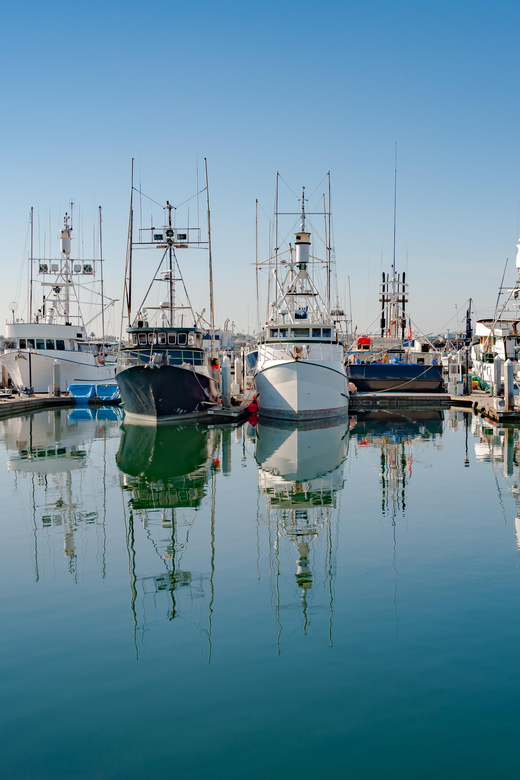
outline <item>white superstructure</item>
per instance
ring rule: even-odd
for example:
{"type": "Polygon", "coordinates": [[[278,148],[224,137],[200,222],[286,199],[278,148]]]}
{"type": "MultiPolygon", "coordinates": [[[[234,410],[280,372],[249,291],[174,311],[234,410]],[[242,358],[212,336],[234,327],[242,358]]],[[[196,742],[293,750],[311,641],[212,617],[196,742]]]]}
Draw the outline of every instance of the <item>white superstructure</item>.
{"type": "MultiPolygon", "coordinates": [[[[309,272],[314,260],[310,255],[311,233],[306,229],[305,198],[303,189],[300,231],[295,235],[295,247],[290,246],[286,257],[277,254],[270,270],[274,277],[274,300],[271,305],[271,315],[259,340],[255,378],[260,416],[292,420],[327,419],[340,416],[348,412],[348,380],[344,364],[343,347],[338,338],[335,325],[329,309],[330,300],[324,301],[309,272]]],[[[330,256],[326,262],[328,279],[330,280],[330,256]]]]}
{"type": "Polygon", "coordinates": [[[6,338],[4,342],[4,352],[0,356],[0,362],[7,370],[17,390],[47,392],[53,385],[53,367],[56,360],[60,367],[60,389],[64,392],[71,383],[90,383],[112,381],[115,376],[115,360],[111,363],[103,344],[94,344],[89,341],[79,306],[77,287],[94,279],[97,260],[81,261],[70,259],[72,231],[70,218],[67,214],[60,235],[61,257],[55,260],[31,260],[31,269],[35,264],[43,293],[42,304],[33,317],[32,310],[33,286],[31,277],[29,321],[15,321],[14,313],[17,306],[12,306],[13,320],[6,324],[6,338]]]}

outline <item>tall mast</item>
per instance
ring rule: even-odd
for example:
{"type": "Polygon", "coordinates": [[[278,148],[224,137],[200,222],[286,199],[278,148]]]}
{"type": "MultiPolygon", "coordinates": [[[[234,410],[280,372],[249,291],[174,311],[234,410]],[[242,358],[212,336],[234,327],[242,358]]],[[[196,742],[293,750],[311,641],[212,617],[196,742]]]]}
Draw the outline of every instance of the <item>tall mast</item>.
{"type": "Polygon", "coordinates": [[[30,231],[31,235],[30,240],[31,240],[30,259],[30,283],[29,306],[29,323],[32,323],[33,296],[33,250],[34,228],[33,211],[33,207],[31,207],[30,214],[30,231]]]}
{"type": "Polygon", "coordinates": [[[213,285],[212,257],[211,236],[210,207],[209,191],[208,172],[207,159],[204,157],[206,182],[207,204],[208,238],[208,251],[209,273],[210,312],[211,347],[212,357],[214,356],[215,350],[215,333],[214,310],[213,285]]]}
{"type": "Polygon", "coordinates": [[[105,329],[104,306],[104,291],[103,268],[103,255],[102,232],[102,209],[99,205],[99,232],[100,254],[100,262],[101,304],[102,332],[102,345],[103,349],[102,354],[104,354],[105,340],[105,329]]]}
{"type": "MultiPolygon", "coordinates": [[[[279,172],[277,171],[276,177],[275,200],[275,266],[275,276],[276,280],[275,289],[275,299],[277,295],[278,273],[278,229],[278,188],[279,172]]],[[[268,319],[270,319],[270,313],[268,308],[268,319]]]]}
{"type": "Polygon", "coordinates": [[[331,206],[331,181],[330,170],[327,175],[328,181],[328,245],[327,249],[328,269],[328,293],[327,306],[330,312],[331,302],[331,285],[332,263],[332,228],[331,215],[332,211],[331,206]]]}
{"type": "MultiPolygon", "coordinates": [[[[169,289],[170,327],[174,327],[175,321],[174,313],[175,303],[175,289],[174,276],[173,253],[172,241],[168,241],[169,267],[169,289]]],[[[172,230],[172,219],[171,217],[172,207],[168,200],[166,203],[166,207],[168,211],[168,221],[169,235],[172,235],[171,228],[172,230]]]]}
{"type": "Polygon", "coordinates": [[[66,212],[64,220],[64,225],[60,235],[60,243],[62,271],[62,275],[65,281],[64,288],[64,314],[65,324],[71,324],[69,319],[70,315],[70,286],[71,282],[70,277],[70,268],[69,263],[71,251],[72,215],[73,202],[71,205],[71,212],[70,217],[66,212]]]}
{"type": "Polygon", "coordinates": [[[396,247],[396,212],[397,172],[397,141],[395,147],[395,160],[394,183],[394,213],[393,236],[393,264],[392,268],[393,272],[393,278],[395,281],[395,269],[396,247]]]}
{"type": "Polygon", "coordinates": [[[256,326],[259,330],[260,326],[260,313],[259,290],[259,280],[258,257],[258,199],[256,199],[255,216],[255,260],[256,282],[256,326]]]}

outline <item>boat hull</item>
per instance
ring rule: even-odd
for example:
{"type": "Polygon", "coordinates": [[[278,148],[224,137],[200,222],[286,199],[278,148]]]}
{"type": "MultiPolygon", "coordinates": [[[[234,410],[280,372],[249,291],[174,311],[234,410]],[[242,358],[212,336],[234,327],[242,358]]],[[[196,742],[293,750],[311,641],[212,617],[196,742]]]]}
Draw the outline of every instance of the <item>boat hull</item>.
{"type": "Polygon", "coordinates": [[[354,384],[359,392],[375,392],[382,391],[431,393],[444,391],[442,371],[440,365],[431,365],[379,363],[369,364],[347,364],[348,379],[354,384]]]}
{"type": "Polygon", "coordinates": [[[93,354],[84,352],[49,350],[42,351],[36,350],[10,350],[0,355],[0,362],[7,370],[15,386],[19,390],[24,387],[29,387],[32,379],[33,390],[37,393],[47,393],[49,388],[53,386],[54,361],[58,360],[60,367],[60,388],[63,393],[71,383],[102,383],[113,380],[115,376],[115,365],[99,364],[93,354]]]}
{"type": "Polygon", "coordinates": [[[255,378],[258,397],[259,415],[282,420],[320,420],[336,418],[348,413],[348,379],[345,372],[336,366],[300,360],[298,361],[272,362],[259,371],[255,378]]]}
{"type": "Polygon", "coordinates": [[[146,422],[166,422],[181,419],[183,415],[204,411],[209,403],[215,399],[217,389],[215,381],[205,373],[181,366],[163,365],[159,366],[135,365],[121,369],[115,377],[119,386],[126,416],[146,422]]]}

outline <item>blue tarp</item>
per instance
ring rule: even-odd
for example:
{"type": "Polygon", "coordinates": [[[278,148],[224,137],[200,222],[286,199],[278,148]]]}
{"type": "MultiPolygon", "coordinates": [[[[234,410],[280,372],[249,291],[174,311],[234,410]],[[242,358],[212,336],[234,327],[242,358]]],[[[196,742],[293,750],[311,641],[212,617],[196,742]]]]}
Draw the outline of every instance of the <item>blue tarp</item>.
{"type": "Polygon", "coordinates": [[[69,385],[68,390],[74,398],[78,404],[88,404],[91,399],[97,398],[101,401],[116,401],[120,400],[120,394],[118,384],[94,384],[73,384],[69,385]]]}
{"type": "Polygon", "coordinates": [[[68,391],[74,398],[78,404],[88,404],[91,398],[93,398],[95,394],[95,385],[89,384],[74,384],[68,386],[68,391]]]}
{"type": "Polygon", "coordinates": [[[117,384],[96,384],[95,387],[95,393],[97,397],[101,400],[106,401],[111,401],[120,400],[120,393],[119,388],[117,384]]]}

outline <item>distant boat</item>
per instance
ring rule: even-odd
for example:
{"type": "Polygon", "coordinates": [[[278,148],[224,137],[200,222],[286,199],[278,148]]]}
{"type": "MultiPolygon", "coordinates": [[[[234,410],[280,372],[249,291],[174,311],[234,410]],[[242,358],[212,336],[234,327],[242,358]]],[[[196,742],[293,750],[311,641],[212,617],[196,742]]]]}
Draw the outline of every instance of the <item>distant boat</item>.
{"type": "MultiPolygon", "coordinates": [[[[30,258],[31,277],[29,295],[29,318],[25,321],[15,320],[16,302],[11,303],[12,321],[6,324],[6,338],[3,343],[4,352],[0,356],[0,362],[8,372],[17,390],[42,393],[53,386],[54,363],[58,360],[60,371],[60,389],[64,392],[71,383],[102,383],[113,381],[115,376],[115,355],[103,339],[92,342],[88,337],[79,302],[79,290],[82,285],[91,284],[99,269],[102,284],[102,260],[75,260],[71,258],[72,224],[71,216],[66,214],[60,236],[60,259],[50,259],[30,258]],[[42,292],[42,301],[39,309],[33,314],[33,297],[37,286],[33,278],[33,266],[36,266],[42,292]]],[[[100,315],[115,301],[104,299],[101,288],[99,297],[100,315]]],[[[33,218],[31,209],[31,243],[32,247],[33,218]]]]}
{"type": "MultiPolygon", "coordinates": [[[[408,289],[405,272],[396,274],[395,245],[396,229],[396,197],[394,193],[394,234],[393,259],[391,273],[382,273],[382,282],[380,286],[380,334],[365,333],[355,338],[346,352],[347,371],[349,379],[359,392],[444,392],[441,358],[441,354],[426,337],[414,338],[411,321],[407,315],[408,289]]],[[[397,149],[396,151],[395,186],[397,179],[397,149]]]]}
{"type": "MultiPolygon", "coordinates": [[[[317,420],[334,418],[348,413],[348,381],[343,359],[343,346],[338,337],[335,323],[330,312],[330,289],[323,298],[310,272],[311,266],[325,265],[329,286],[331,269],[330,235],[326,241],[327,255],[326,261],[318,261],[310,256],[311,234],[306,225],[305,192],[303,187],[301,203],[300,229],[295,236],[295,245],[282,254],[278,252],[268,261],[269,271],[274,277],[269,318],[259,339],[255,378],[260,416],[286,420],[317,420]]],[[[330,205],[329,210],[322,215],[330,223],[330,205]]]]}
{"type": "MultiPolygon", "coordinates": [[[[131,204],[129,248],[125,279],[126,308],[128,343],[119,350],[116,378],[120,390],[126,416],[145,422],[157,423],[178,420],[186,415],[199,413],[216,404],[220,389],[218,368],[212,366],[213,357],[203,347],[203,331],[197,324],[197,320],[186,292],[186,302],[181,307],[176,297],[176,283],[181,282],[185,292],[184,282],[175,250],[206,245],[209,249],[211,270],[211,247],[209,234],[207,242],[201,242],[198,228],[176,228],[172,222],[172,207],[168,201],[165,207],[166,217],[164,226],[140,231],[140,241],[133,242],[133,209],[131,204]],[[136,314],[132,313],[132,255],[134,247],[159,249],[163,254],[159,269],[155,270],[148,290],[136,314]],[[145,305],[153,288],[157,292],[158,287],[162,287],[158,305],[145,305]],[[195,238],[191,240],[190,231],[195,231],[195,238]]],[[[209,201],[208,197],[208,224],[209,220],[209,201]]]]}
{"type": "Polygon", "coordinates": [[[507,359],[513,362],[515,378],[520,381],[520,251],[520,239],[516,247],[516,260],[517,278],[512,288],[507,289],[507,294],[501,306],[496,308],[495,315],[491,318],[481,319],[476,322],[475,331],[475,339],[471,349],[472,369],[474,374],[479,380],[482,387],[487,390],[493,387],[494,377],[494,359],[499,356],[501,363],[501,382],[504,378],[504,364],[507,359]]]}

